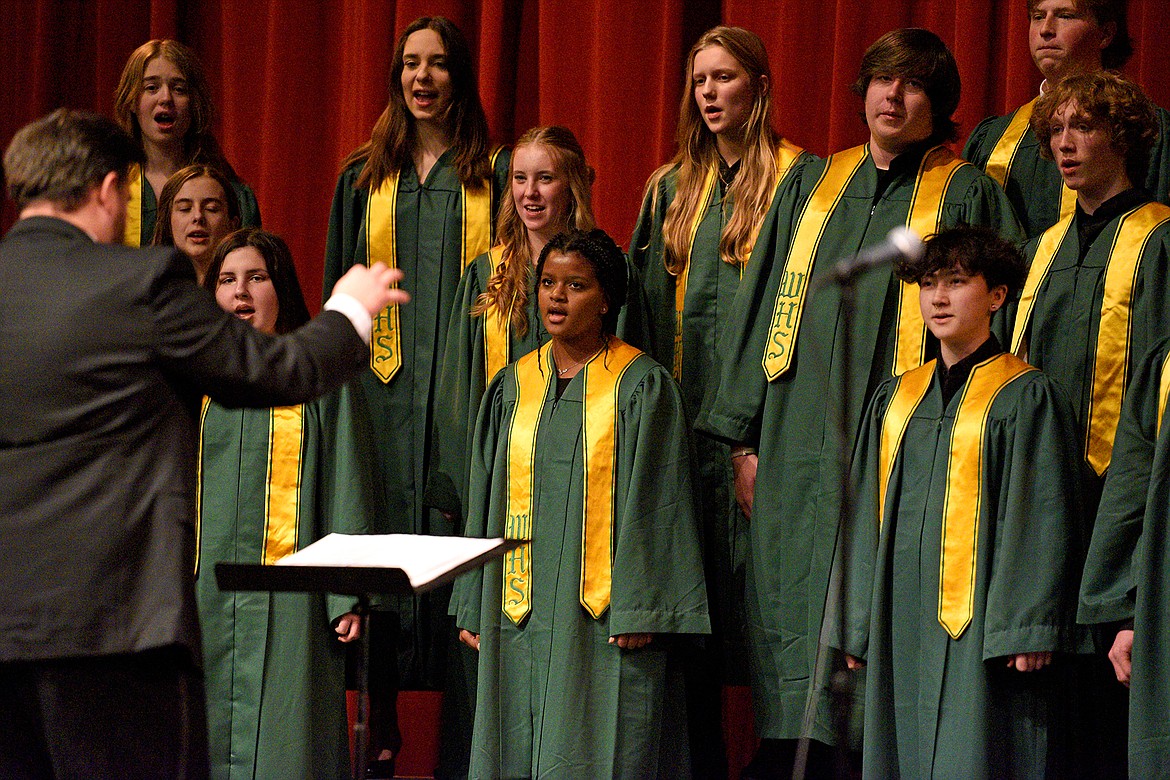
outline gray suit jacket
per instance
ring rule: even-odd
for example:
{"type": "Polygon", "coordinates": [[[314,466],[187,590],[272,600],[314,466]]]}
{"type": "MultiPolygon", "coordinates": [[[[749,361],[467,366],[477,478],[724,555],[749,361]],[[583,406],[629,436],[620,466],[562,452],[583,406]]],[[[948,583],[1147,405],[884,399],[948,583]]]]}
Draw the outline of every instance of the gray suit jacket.
{"type": "Polygon", "coordinates": [[[202,394],[230,406],[277,406],[305,402],[338,386],[366,365],[367,347],[344,316],[328,311],[291,335],[272,338],[220,310],[208,293],[196,286],[190,261],[169,248],[136,249],[96,244],[82,231],[61,220],[35,216],[18,222],[0,244],[0,662],[123,653],[180,643],[198,659],[199,637],[192,589],[198,408],[202,394]]]}

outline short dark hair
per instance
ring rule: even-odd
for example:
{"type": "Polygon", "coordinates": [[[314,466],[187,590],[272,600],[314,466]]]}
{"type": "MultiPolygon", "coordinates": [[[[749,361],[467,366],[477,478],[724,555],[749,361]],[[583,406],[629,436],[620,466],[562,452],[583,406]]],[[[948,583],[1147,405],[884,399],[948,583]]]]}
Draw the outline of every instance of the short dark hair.
{"type": "Polygon", "coordinates": [[[1051,119],[1061,108],[1074,101],[1082,116],[1090,121],[1102,123],[1109,134],[1112,147],[1125,158],[1126,172],[1132,184],[1142,186],[1146,181],[1150,154],[1158,134],[1159,122],[1155,106],[1138,85],[1111,71],[1099,71],[1069,76],[1047,90],[1035,103],[1031,120],[1031,128],[1039,140],[1040,155],[1052,160],[1051,139],[1051,119]]]}
{"type": "MultiPolygon", "coordinates": [[[[1119,69],[1127,63],[1133,52],[1132,41],[1128,32],[1127,21],[1126,0],[1074,0],[1078,10],[1091,14],[1101,29],[1111,23],[1116,27],[1111,41],[1101,52],[1102,66],[1107,69],[1119,69]]],[[[1041,0],[1028,0],[1027,9],[1030,15],[1041,0]]]]}
{"type": "Polygon", "coordinates": [[[956,61],[944,42],[933,32],[920,28],[904,28],[888,32],[872,44],[863,56],[858,77],[851,87],[853,92],[864,99],[870,82],[877,75],[921,79],[931,104],[932,120],[932,133],[929,140],[935,144],[957,138],[957,124],[951,118],[958,106],[961,93],[961,79],[956,61]]]}
{"type": "Polygon", "coordinates": [[[275,330],[278,335],[293,331],[311,319],[296,272],[291,253],[285,241],[276,234],[253,227],[247,227],[232,232],[221,241],[203,280],[203,286],[214,294],[218,284],[218,277],[226,257],[230,252],[247,247],[255,248],[264,259],[267,270],[276,292],[279,307],[275,330]]]}
{"type": "Polygon", "coordinates": [[[131,136],[111,120],[92,112],[61,108],[26,125],[15,134],[3,156],[7,192],[21,210],[35,201],[49,201],[68,213],[83,206],[92,187],[99,186],[111,171],[125,182],[131,164],[144,162],[143,151],[131,136]]]}
{"type": "Polygon", "coordinates": [[[541,275],[546,260],[552,253],[565,254],[576,253],[586,260],[593,269],[607,302],[608,310],[602,317],[602,332],[608,335],[615,334],[619,311],[626,301],[629,280],[625,257],[622,251],[604,230],[594,229],[589,231],[571,230],[562,232],[553,237],[542,250],[536,268],[536,285],[534,295],[538,294],[541,275]]]}
{"type": "Polygon", "coordinates": [[[940,231],[925,242],[925,251],[917,261],[900,261],[895,268],[896,276],[909,283],[918,284],[929,275],[956,269],[971,276],[982,276],[990,289],[1003,285],[1007,287],[1009,299],[1023,288],[1028,272],[1026,262],[1020,250],[1012,243],[1002,238],[995,230],[982,226],[961,225],[940,231]]]}

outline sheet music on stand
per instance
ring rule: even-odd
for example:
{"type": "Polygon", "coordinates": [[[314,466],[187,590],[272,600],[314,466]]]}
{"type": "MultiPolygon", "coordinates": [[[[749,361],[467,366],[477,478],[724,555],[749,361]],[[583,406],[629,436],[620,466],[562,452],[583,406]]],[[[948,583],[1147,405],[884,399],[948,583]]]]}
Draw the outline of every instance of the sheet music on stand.
{"type": "Polygon", "coordinates": [[[430,536],[405,534],[377,535],[330,534],[272,565],[220,562],[215,565],[216,580],[221,590],[301,592],[322,592],[353,596],[358,599],[357,611],[362,619],[358,716],[353,728],[355,739],[354,778],[365,779],[367,763],[369,703],[368,684],[369,653],[368,616],[371,596],[384,593],[421,594],[454,580],[458,575],[479,567],[526,542],[520,540],[430,536]]]}

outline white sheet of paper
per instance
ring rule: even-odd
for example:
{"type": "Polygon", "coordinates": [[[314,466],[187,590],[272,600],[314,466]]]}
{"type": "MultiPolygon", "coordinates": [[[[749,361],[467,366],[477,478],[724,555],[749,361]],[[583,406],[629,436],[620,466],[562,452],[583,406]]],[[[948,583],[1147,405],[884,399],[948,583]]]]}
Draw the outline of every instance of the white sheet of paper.
{"type": "Polygon", "coordinates": [[[375,535],[352,535],[333,533],[278,561],[275,565],[336,566],[399,568],[406,572],[412,586],[416,588],[428,583],[454,568],[503,544],[503,539],[490,539],[403,534],[375,535]]]}

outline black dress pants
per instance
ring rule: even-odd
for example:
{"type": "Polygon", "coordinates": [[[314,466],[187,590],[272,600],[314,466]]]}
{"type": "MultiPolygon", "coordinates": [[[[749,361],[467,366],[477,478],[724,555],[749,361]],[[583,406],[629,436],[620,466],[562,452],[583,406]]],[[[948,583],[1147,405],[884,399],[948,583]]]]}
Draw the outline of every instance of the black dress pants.
{"type": "Polygon", "coordinates": [[[201,673],[195,668],[186,649],[174,646],[130,654],[53,660],[0,663],[0,778],[55,779],[199,780],[208,776],[205,700],[201,673]]]}

